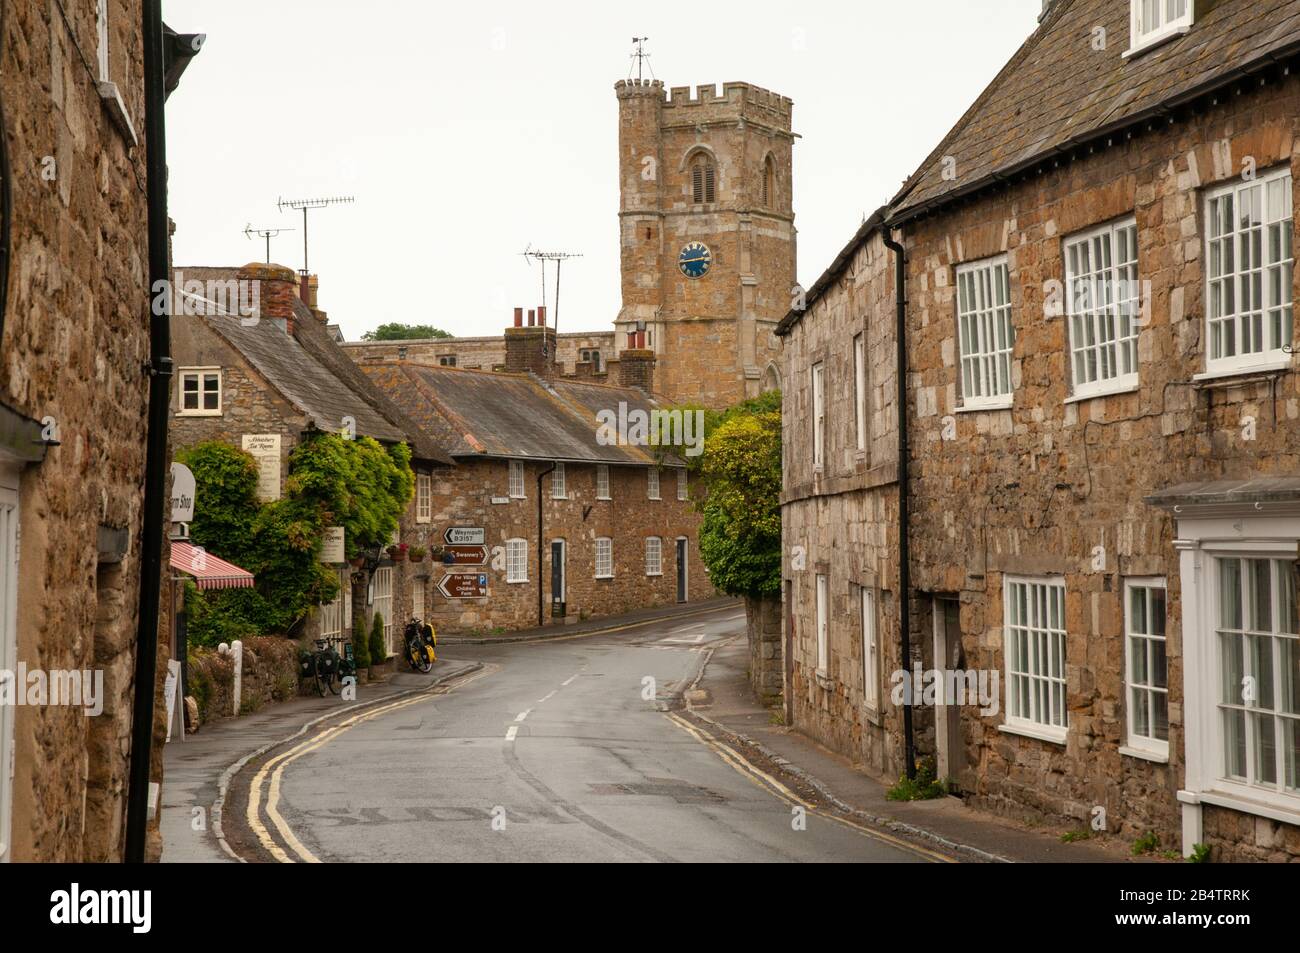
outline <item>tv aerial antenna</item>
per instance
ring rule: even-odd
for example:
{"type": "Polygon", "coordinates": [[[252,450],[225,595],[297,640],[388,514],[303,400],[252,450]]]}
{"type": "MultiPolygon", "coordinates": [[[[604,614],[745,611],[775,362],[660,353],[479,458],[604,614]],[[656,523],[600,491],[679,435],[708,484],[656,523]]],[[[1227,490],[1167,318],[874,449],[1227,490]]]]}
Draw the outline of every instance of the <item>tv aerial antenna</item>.
{"type": "Polygon", "coordinates": [[[554,309],[555,329],[558,335],[558,322],[559,312],[561,267],[563,262],[570,259],[583,257],[582,253],[577,253],[557,251],[546,251],[532,248],[531,243],[521,255],[529,260],[535,260],[541,263],[541,276],[542,304],[546,304],[546,266],[548,262],[554,262],[556,271],[555,288],[555,305],[554,309]]]}
{"type": "Polygon", "coordinates": [[[253,227],[250,222],[243,231],[249,241],[259,236],[266,241],[266,263],[271,264],[271,239],[278,236],[281,232],[295,230],[291,228],[277,226],[253,227]]]}
{"type": "Polygon", "coordinates": [[[287,200],[282,198],[278,200],[277,206],[282,212],[286,209],[301,210],[303,215],[304,235],[303,239],[304,259],[302,274],[309,274],[308,255],[308,210],[313,209],[319,209],[341,204],[349,204],[354,202],[355,198],[351,196],[339,196],[337,197],[287,200]]]}

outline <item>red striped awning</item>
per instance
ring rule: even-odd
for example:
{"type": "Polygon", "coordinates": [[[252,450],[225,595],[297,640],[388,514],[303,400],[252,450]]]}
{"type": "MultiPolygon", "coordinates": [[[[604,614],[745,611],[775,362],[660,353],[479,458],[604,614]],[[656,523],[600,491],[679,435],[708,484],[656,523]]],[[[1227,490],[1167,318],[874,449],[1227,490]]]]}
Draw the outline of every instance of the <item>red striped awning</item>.
{"type": "Polygon", "coordinates": [[[237,566],[217,557],[189,543],[173,541],[171,545],[170,564],[173,570],[193,577],[199,589],[250,588],[254,587],[254,575],[237,566]]]}

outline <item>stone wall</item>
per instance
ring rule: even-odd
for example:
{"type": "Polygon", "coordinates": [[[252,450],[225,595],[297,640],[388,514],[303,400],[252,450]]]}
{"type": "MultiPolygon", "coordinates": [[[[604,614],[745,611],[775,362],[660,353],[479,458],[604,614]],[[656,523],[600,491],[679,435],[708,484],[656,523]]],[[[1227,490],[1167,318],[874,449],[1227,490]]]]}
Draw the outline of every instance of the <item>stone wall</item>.
{"type": "Polygon", "coordinates": [[[0,400],[27,418],[57,422],[59,445],[47,447],[44,461],[13,475],[19,494],[21,553],[18,568],[17,659],[33,670],[103,670],[106,695],[104,714],[93,720],[72,707],[20,707],[15,710],[12,857],[28,861],[105,861],[121,859],[138,597],[145,422],[149,377],[140,371],[148,356],[149,309],[140,2],[109,0],[111,73],[141,140],[137,146],[112,120],[84,63],[96,61],[95,48],[77,49],[96,37],[95,4],[68,5],[66,25],[55,3],[8,4],[0,58],[13,188],[12,260],[0,362],[0,400]],[[98,560],[99,527],[125,532],[128,548],[119,563],[98,560]]]}
{"type": "MultiPolygon", "coordinates": [[[[404,360],[412,363],[439,366],[444,358],[455,358],[456,366],[467,369],[504,370],[506,365],[506,336],[474,337],[428,340],[377,342],[344,342],[343,346],[350,357],[359,362],[374,360],[404,360]]],[[[601,374],[608,374],[608,364],[617,365],[617,349],[614,332],[610,331],[571,332],[555,334],[555,374],[560,377],[581,375],[580,360],[582,350],[598,350],[602,356],[601,374]]]]}
{"type": "MultiPolygon", "coordinates": [[[[957,780],[971,801],[1011,813],[1084,820],[1097,805],[1106,808],[1110,829],[1128,836],[1154,830],[1167,845],[1180,842],[1178,791],[1184,772],[1184,654],[1178,561],[1170,516],[1142,502],[1145,496],[1183,481],[1295,473],[1300,459],[1300,389],[1293,366],[1271,376],[1197,380],[1206,369],[1204,188],[1240,177],[1249,157],[1262,174],[1284,163],[1296,167],[1300,82],[1293,77],[1159,127],[970,203],[907,226],[913,437],[913,581],[918,591],[958,597],[963,648],[970,668],[1003,671],[1003,584],[1007,575],[1059,576],[1066,586],[1068,741],[1059,744],[1003,731],[1004,714],[984,718],[969,707],[961,715],[967,769],[957,780]],[[1066,322],[1046,308],[1053,282],[1064,282],[1062,237],[1135,213],[1139,236],[1139,278],[1149,284],[1150,317],[1138,334],[1139,385],[1129,392],[1089,399],[1072,396],[1066,322]],[[1013,367],[1014,403],[1010,410],[963,412],[956,336],[955,267],[997,254],[1008,255],[1016,336],[1013,367]],[[1161,576],[1168,584],[1169,763],[1162,764],[1120,753],[1125,737],[1123,582],[1134,576],[1161,576]]],[[[1255,818],[1207,821],[1207,837],[1232,840],[1254,832],[1255,818]]],[[[1294,828],[1268,839],[1267,851],[1295,851],[1294,828]]]]}
{"type": "Polygon", "coordinates": [[[783,656],[781,602],[779,598],[747,598],[745,602],[748,640],[750,657],[749,666],[749,677],[751,688],[757,697],[765,704],[774,704],[783,694],[783,656]]]}
{"type": "Polygon", "coordinates": [[[861,247],[838,276],[783,338],[783,587],[789,706],[794,727],[876,771],[897,775],[902,769],[901,711],[890,701],[888,674],[899,669],[897,489],[897,439],[893,261],[877,234],[861,247]],[[866,706],[864,648],[861,602],[864,588],[874,599],[879,679],[876,708],[866,706]],[[812,418],[811,368],[822,363],[826,428],[823,467],[814,466],[812,418]],[[864,334],[866,362],[865,447],[858,449],[855,407],[854,336],[864,334]],[[817,669],[816,576],[828,577],[828,664],[824,672],[817,669]]]}

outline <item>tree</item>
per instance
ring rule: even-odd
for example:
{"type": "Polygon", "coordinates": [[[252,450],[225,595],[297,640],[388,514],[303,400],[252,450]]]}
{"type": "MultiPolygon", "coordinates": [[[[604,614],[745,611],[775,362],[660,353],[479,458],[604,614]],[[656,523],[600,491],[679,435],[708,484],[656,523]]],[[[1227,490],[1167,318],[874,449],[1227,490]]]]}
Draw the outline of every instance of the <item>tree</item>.
{"type": "Polygon", "coordinates": [[[358,671],[369,668],[372,664],[367,633],[363,625],[358,624],[354,626],[352,641],[354,660],[358,671]]]}
{"type": "Polygon", "coordinates": [[[384,637],[384,621],[381,613],[375,612],[373,619],[369,642],[370,665],[381,664],[387,660],[388,656],[386,641],[384,637]]]}
{"type": "Polygon", "coordinates": [[[362,336],[363,341],[388,341],[401,340],[452,339],[454,335],[429,325],[409,325],[396,322],[382,324],[373,330],[365,332],[362,336]]]}

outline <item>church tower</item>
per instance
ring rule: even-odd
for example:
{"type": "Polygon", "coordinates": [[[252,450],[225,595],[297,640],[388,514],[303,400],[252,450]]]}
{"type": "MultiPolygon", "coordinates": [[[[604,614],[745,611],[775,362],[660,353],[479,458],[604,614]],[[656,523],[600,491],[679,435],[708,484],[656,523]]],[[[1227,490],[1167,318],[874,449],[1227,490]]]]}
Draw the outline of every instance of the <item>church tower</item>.
{"type": "Polygon", "coordinates": [[[677,402],[722,408],[779,385],[774,327],[791,308],[795,279],[796,235],[792,202],[792,100],[746,83],[725,83],[720,96],[714,86],[673,87],[669,96],[658,80],[627,80],[615,84],[620,110],[619,149],[622,306],[616,321],[616,346],[646,348],[654,353],[654,389],[677,402]]]}

